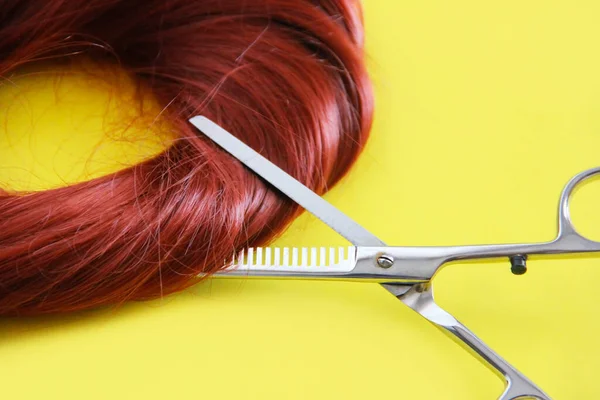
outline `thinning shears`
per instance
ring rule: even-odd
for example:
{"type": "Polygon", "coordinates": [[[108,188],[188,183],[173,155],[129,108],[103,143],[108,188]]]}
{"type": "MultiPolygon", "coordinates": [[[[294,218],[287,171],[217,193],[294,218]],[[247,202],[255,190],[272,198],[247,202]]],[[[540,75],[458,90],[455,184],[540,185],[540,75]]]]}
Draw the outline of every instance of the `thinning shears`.
{"type": "Polygon", "coordinates": [[[525,273],[528,256],[551,257],[555,255],[600,252],[600,243],[586,238],[577,232],[570,218],[569,201],[574,189],[583,181],[600,173],[600,167],[590,169],[577,174],[566,184],[559,199],[557,236],[553,241],[537,243],[449,246],[432,246],[414,247],[388,246],[339,210],[221,127],[204,116],[194,116],[189,122],[217,144],[265,180],[329,226],[354,245],[346,248],[306,248],[302,249],[256,248],[245,249],[227,262],[225,270],[217,275],[290,279],[326,279],[374,282],[380,284],[405,304],[424,317],[475,356],[506,382],[505,389],[498,400],[532,399],[551,400],[546,393],[523,374],[505,360],[450,314],[434,302],[432,279],[442,268],[452,262],[494,258],[509,259],[513,274],[525,273]]]}

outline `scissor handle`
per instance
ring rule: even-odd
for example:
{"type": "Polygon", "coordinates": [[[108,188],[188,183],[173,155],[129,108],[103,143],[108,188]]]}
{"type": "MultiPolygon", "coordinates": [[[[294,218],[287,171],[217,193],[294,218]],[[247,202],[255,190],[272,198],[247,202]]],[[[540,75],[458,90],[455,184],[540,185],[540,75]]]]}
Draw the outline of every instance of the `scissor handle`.
{"type": "MultiPolygon", "coordinates": [[[[471,331],[448,312],[443,309],[434,301],[432,283],[414,285],[407,291],[399,291],[397,297],[404,303],[425,318],[458,344],[472,354],[504,381],[506,385],[498,400],[523,400],[527,399],[544,400],[551,400],[549,396],[523,374],[494,351],[471,331]]],[[[402,286],[394,286],[384,285],[391,293],[396,294],[396,288],[402,289],[402,286]]]]}
{"type": "Polygon", "coordinates": [[[549,242],[537,243],[496,244],[463,246],[419,247],[401,247],[373,248],[361,251],[365,256],[358,255],[359,261],[372,253],[386,253],[399,260],[398,265],[388,269],[386,273],[391,276],[412,278],[431,279],[440,269],[445,264],[452,261],[471,260],[488,258],[509,257],[520,255],[545,255],[600,252],[600,242],[589,239],[579,233],[571,220],[569,209],[569,202],[573,193],[578,185],[585,180],[600,173],[600,167],[596,167],[575,175],[565,186],[560,197],[558,211],[558,231],[555,239],[549,242]]]}
{"type": "Polygon", "coordinates": [[[567,246],[572,245],[581,246],[592,251],[600,251],[600,242],[589,239],[580,234],[575,227],[571,219],[570,212],[570,199],[576,188],[584,181],[596,175],[600,174],[600,167],[596,167],[582,172],[573,177],[564,188],[560,197],[558,215],[558,232],[555,242],[563,242],[567,246]]]}
{"type": "Polygon", "coordinates": [[[565,186],[560,196],[558,214],[558,233],[553,241],[537,243],[491,244],[452,246],[430,246],[408,247],[404,246],[382,247],[357,247],[356,266],[350,273],[353,277],[361,277],[379,279],[382,283],[390,281],[405,284],[424,282],[431,280],[440,270],[443,266],[451,262],[467,260],[489,259],[509,257],[511,261],[518,257],[545,255],[567,254],[600,252],[600,242],[589,239],[579,233],[572,222],[570,216],[569,201],[576,187],[585,180],[600,173],[600,166],[580,173],[573,177],[565,186]],[[380,266],[377,260],[382,257],[393,261],[387,266],[380,266]]]}

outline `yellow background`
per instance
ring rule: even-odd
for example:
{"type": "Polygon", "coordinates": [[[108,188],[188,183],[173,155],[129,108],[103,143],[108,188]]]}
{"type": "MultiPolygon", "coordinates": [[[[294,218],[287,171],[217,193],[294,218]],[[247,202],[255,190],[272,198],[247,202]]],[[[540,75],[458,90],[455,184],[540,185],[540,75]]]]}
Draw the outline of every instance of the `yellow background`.
{"type": "MultiPolygon", "coordinates": [[[[365,5],[369,62],[377,92],[377,113],[371,143],[350,176],[325,197],[391,245],[440,245],[551,240],[556,230],[556,207],[561,188],[572,175],[600,164],[600,3],[594,0],[526,1],[399,1],[369,0],[365,5]]],[[[502,392],[502,382],[482,365],[377,285],[344,283],[216,280],[163,300],[126,306],[119,311],[98,311],[65,316],[0,322],[0,369],[2,398],[11,399],[367,399],[495,399],[502,392]]],[[[531,262],[526,276],[511,276],[508,263],[453,265],[436,277],[437,300],[555,399],[600,399],[599,358],[600,326],[598,321],[600,258],[531,262]]],[[[56,81],[33,74],[4,83],[0,92],[0,180],[17,188],[46,187],[115,169],[114,160],[131,162],[160,148],[154,131],[137,129],[148,140],[137,142],[118,129],[120,119],[130,117],[127,92],[75,74],[56,81]]],[[[277,244],[312,245],[346,245],[342,239],[309,215],[304,215],[277,244]]],[[[581,231],[600,239],[599,185],[588,185],[574,200],[574,217],[581,231]]],[[[139,117],[139,127],[155,126],[139,117]]]]}

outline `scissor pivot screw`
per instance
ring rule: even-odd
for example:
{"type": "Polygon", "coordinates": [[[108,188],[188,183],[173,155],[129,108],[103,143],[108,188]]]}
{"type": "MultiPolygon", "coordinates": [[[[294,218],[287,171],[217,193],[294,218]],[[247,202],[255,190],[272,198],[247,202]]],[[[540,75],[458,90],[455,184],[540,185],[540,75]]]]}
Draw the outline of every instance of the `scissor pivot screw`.
{"type": "Polygon", "coordinates": [[[526,261],[528,256],[524,255],[516,255],[510,257],[511,267],[511,272],[516,275],[520,275],[524,274],[527,270],[526,261]]]}
{"type": "Polygon", "coordinates": [[[394,258],[388,255],[382,255],[377,258],[377,263],[380,267],[385,268],[389,268],[393,266],[394,262],[394,258]]]}

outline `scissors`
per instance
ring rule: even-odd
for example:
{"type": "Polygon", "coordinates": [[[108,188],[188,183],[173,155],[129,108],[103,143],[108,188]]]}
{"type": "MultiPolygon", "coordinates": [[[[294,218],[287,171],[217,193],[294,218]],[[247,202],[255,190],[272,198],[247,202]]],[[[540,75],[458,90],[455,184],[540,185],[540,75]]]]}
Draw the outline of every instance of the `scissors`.
{"type": "Polygon", "coordinates": [[[538,243],[412,247],[388,246],[375,236],[332,205],[221,127],[204,116],[196,116],[188,120],[201,132],[259,176],[325,223],[350,242],[354,246],[335,248],[304,248],[300,250],[285,248],[248,248],[233,256],[217,276],[241,276],[258,278],[340,280],[378,283],[409,307],[425,318],[487,366],[505,382],[505,388],[498,400],[531,399],[550,400],[549,396],[539,387],[482,341],[470,330],[434,301],[432,280],[442,268],[453,262],[468,260],[495,259],[509,259],[512,273],[519,275],[526,272],[528,256],[550,257],[562,254],[575,254],[600,252],[600,243],[586,238],[577,232],[570,218],[569,201],[574,189],[583,181],[600,173],[600,166],[579,173],[568,181],[560,196],[558,214],[558,231],[555,240],[538,243]]]}

